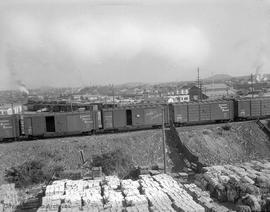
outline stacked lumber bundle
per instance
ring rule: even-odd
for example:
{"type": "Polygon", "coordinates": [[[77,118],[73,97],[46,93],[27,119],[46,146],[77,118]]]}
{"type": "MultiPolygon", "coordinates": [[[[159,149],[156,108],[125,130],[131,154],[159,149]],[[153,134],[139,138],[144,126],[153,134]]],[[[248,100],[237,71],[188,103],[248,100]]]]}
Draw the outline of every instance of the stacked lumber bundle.
{"type": "Polygon", "coordinates": [[[270,197],[270,162],[266,161],[252,161],[237,165],[213,166],[204,168],[205,173],[198,175],[195,182],[198,186],[209,190],[211,195],[212,195],[219,200],[224,202],[228,201],[240,205],[244,205],[250,207],[250,210],[255,211],[267,210],[270,209],[270,203],[268,200],[270,197]]]}
{"type": "Polygon", "coordinates": [[[121,189],[123,194],[125,198],[125,204],[127,212],[148,212],[148,201],[145,195],[141,195],[139,191],[140,185],[138,181],[134,181],[129,179],[127,180],[122,180],[121,183],[121,189]]]}
{"type": "Polygon", "coordinates": [[[84,210],[89,211],[97,211],[103,208],[103,198],[101,194],[100,180],[87,180],[89,181],[84,181],[85,183],[81,197],[82,195],[82,203],[84,210]]]}
{"type": "Polygon", "coordinates": [[[54,182],[46,187],[45,195],[42,199],[42,205],[39,209],[38,212],[53,211],[59,211],[61,208],[61,212],[74,211],[81,209],[84,205],[85,210],[92,211],[103,209],[103,197],[101,196],[101,192],[100,181],[96,180],[91,180],[87,181],[81,180],[60,180],[54,182]]]}
{"type": "Polygon", "coordinates": [[[217,212],[227,212],[231,211],[227,208],[215,202],[214,201],[210,196],[209,192],[204,191],[196,185],[192,183],[193,184],[185,184],[184,187],[187,191],[193,198],[194,199],[196,199],[198,203],[204,207],[206,211],[217,212]]]}
{"type": "Polygon", "coordinates": [[[151,212],[168,211],[168,212],[175,211],[172,207],[172,203],[171,201],[165,192],[162,191],[162,189],[158,183],[149,175],[140,175],[140,180],[139,180],[141,187],[142,192],[147,198],[149,203],[150,209],[151,212]]]}
{"type": "Polygon", "coordinates": [[[4,184],[0,186],[0,212],[5,211],[13,211],[19,203],[18,198],[18,194],[15,188],[15,184],[4,184]]]}
{"type": "Polygon", "coordinates": [[[124,201],[124,198],[120,189],[120,181],[118,177],[114,176],[107,176],[103,182],[102,183],[103,194],[104,206],[105,211],[111,211],[120,212],[124,209],[123,205],[124,201]]]}
{"type": "Polygon", "coordinates": [[[120,188],[120,179],[116,176],[106,176],[105,179],[105,181],[108,187],[115,190],[119,188],[120,188]]]}
{"type": "MultiPolygon", "coordinates": [[[[39,208],[38,212],[43,212],[47,211],[54,212],[66,212],[84,210],[82,211],[105,212],[171,212],[175,211],[188,212],[202,212],[206,211],[217,212],[217,211],[228,212],[227,208],[217,205],[210,197],[209,193],[202,191],[199,187],[194,184],[189,184],[183,185],[174,180],[170,175],[163,174],[153,176],[149,175],[140,175],[140,179],[136,181],[128,179],[129,180],[121,180],[117,177],[113,176],[106,177],[102,180],[63,180],[57,181],[46,187],[45,196],[42,200],[42,207],[39,208]],[[198,202],[197,204],[194,199],[198,202]]],[[[217,181],[217,178],[212,181],[217,181]]]]}
{"type": "Polygon", "coordinates": [[[178,184],[171,176],[164,174],[159,175],[153,176],[154,180],[156,180],[160,185],[163,189],[162,189],[169,197],[171,199],[173,208],[177,211],[190,211],[203,212],[205,211],[203,207],[195,202],[192,197],[188,194],[181,184],[178,184]]]}

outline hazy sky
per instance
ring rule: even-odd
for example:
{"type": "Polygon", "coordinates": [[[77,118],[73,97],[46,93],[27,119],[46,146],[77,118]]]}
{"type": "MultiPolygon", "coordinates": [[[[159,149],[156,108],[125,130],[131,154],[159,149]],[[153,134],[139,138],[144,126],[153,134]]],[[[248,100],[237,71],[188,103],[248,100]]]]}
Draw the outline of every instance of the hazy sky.
{"type": "Polygon", "coordinates": [[[75,86],[130,82],[157,82],[183,80],[196,80],[196,67],[200,67],[202,78],[221,73],[235,75],[246,75],[259,69],[263,73],[270,72],[270,1],[264,0],[171,0],[87,0],[0,0],[0,89],[14,88],[16,81],[20,80],[29,87],[50,86],[75,86]]]}

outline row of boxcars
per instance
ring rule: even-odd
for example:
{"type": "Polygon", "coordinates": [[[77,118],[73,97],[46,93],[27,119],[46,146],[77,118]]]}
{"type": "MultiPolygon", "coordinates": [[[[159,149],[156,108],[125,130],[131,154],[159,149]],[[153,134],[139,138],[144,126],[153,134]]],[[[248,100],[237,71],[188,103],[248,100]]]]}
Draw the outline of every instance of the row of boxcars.
{"type": "Polygon", "coordinates": [[[163,105],[135,105],[122,107],[108,108],[96,108],[95,110],[80,112],[44,113],[26,113],[18,115],[0,116],[0,140],[11,139],[19,139],[35,137],[43,137],[60,136],[99,132],[104,132],[128,130],[151,128],[162,126],[163,116],[165,125],[172,123],[176,125],[197,124],[208,122],[227,121],[231,121],[243,119],[250,119],[268,117],[270,116],[270,97],[268,98],[234,99],[228,100],[205,101],[163,105]]]}

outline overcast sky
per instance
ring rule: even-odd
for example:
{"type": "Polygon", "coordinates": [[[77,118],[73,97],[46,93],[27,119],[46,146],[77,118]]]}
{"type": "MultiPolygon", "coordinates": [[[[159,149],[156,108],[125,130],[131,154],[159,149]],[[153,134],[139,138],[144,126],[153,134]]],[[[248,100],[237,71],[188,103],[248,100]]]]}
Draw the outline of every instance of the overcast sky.
{"type": "Polygon", "coordinates": [[[246,75],[258,70],[262,73],[270,73],[270,1],[258,0],[204,0],[131,0],[122,1],[118,0],[22,0],[0,0],[0,89],[7,89],[14,88],[16,81],[20,80],[30,88],[42,86],[79,86],[131,82],[158,82],[184,80],[195,80],[197,75],[196,68],[200,67],[202,78],[215,74],[246,75]]]}

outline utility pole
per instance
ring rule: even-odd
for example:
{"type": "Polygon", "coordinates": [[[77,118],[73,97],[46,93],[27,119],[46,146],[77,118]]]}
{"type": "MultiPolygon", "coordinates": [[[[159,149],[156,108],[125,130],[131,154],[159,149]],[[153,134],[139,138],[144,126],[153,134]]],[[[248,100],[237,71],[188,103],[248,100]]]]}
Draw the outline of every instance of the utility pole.
{"type": "Polygon", "coordinates": [[[165,127],[165,109],[164,107],[160,108],[162,109],[162,134],[163,148],[163,152],[164,172],[166,175],[166,142],[165,127]]]}
{"type": "Polygon", "coordinates": [[[254,91],[253,78],[253,74],[251,72],[251,85],[252,91],[251,89],[252,94],[252,98],[254,98],[254,91]]]}
{"type": "Polygon", "coordinates": [[[201,82],[200,84],[200,79],[199,66],[197,69],[198,76],[197,79],[197,85],[199,89],[199,92],[198,97],[201,102],[201,91],[202,93],[201,88],[201,84],[200,86],[201,82]]]}
{"type": "Polygon", "coordinates": [[[113,108],[115,108],[115,98],[114,85],[112,83],[112,87],[113,97],[113,108]]]}

